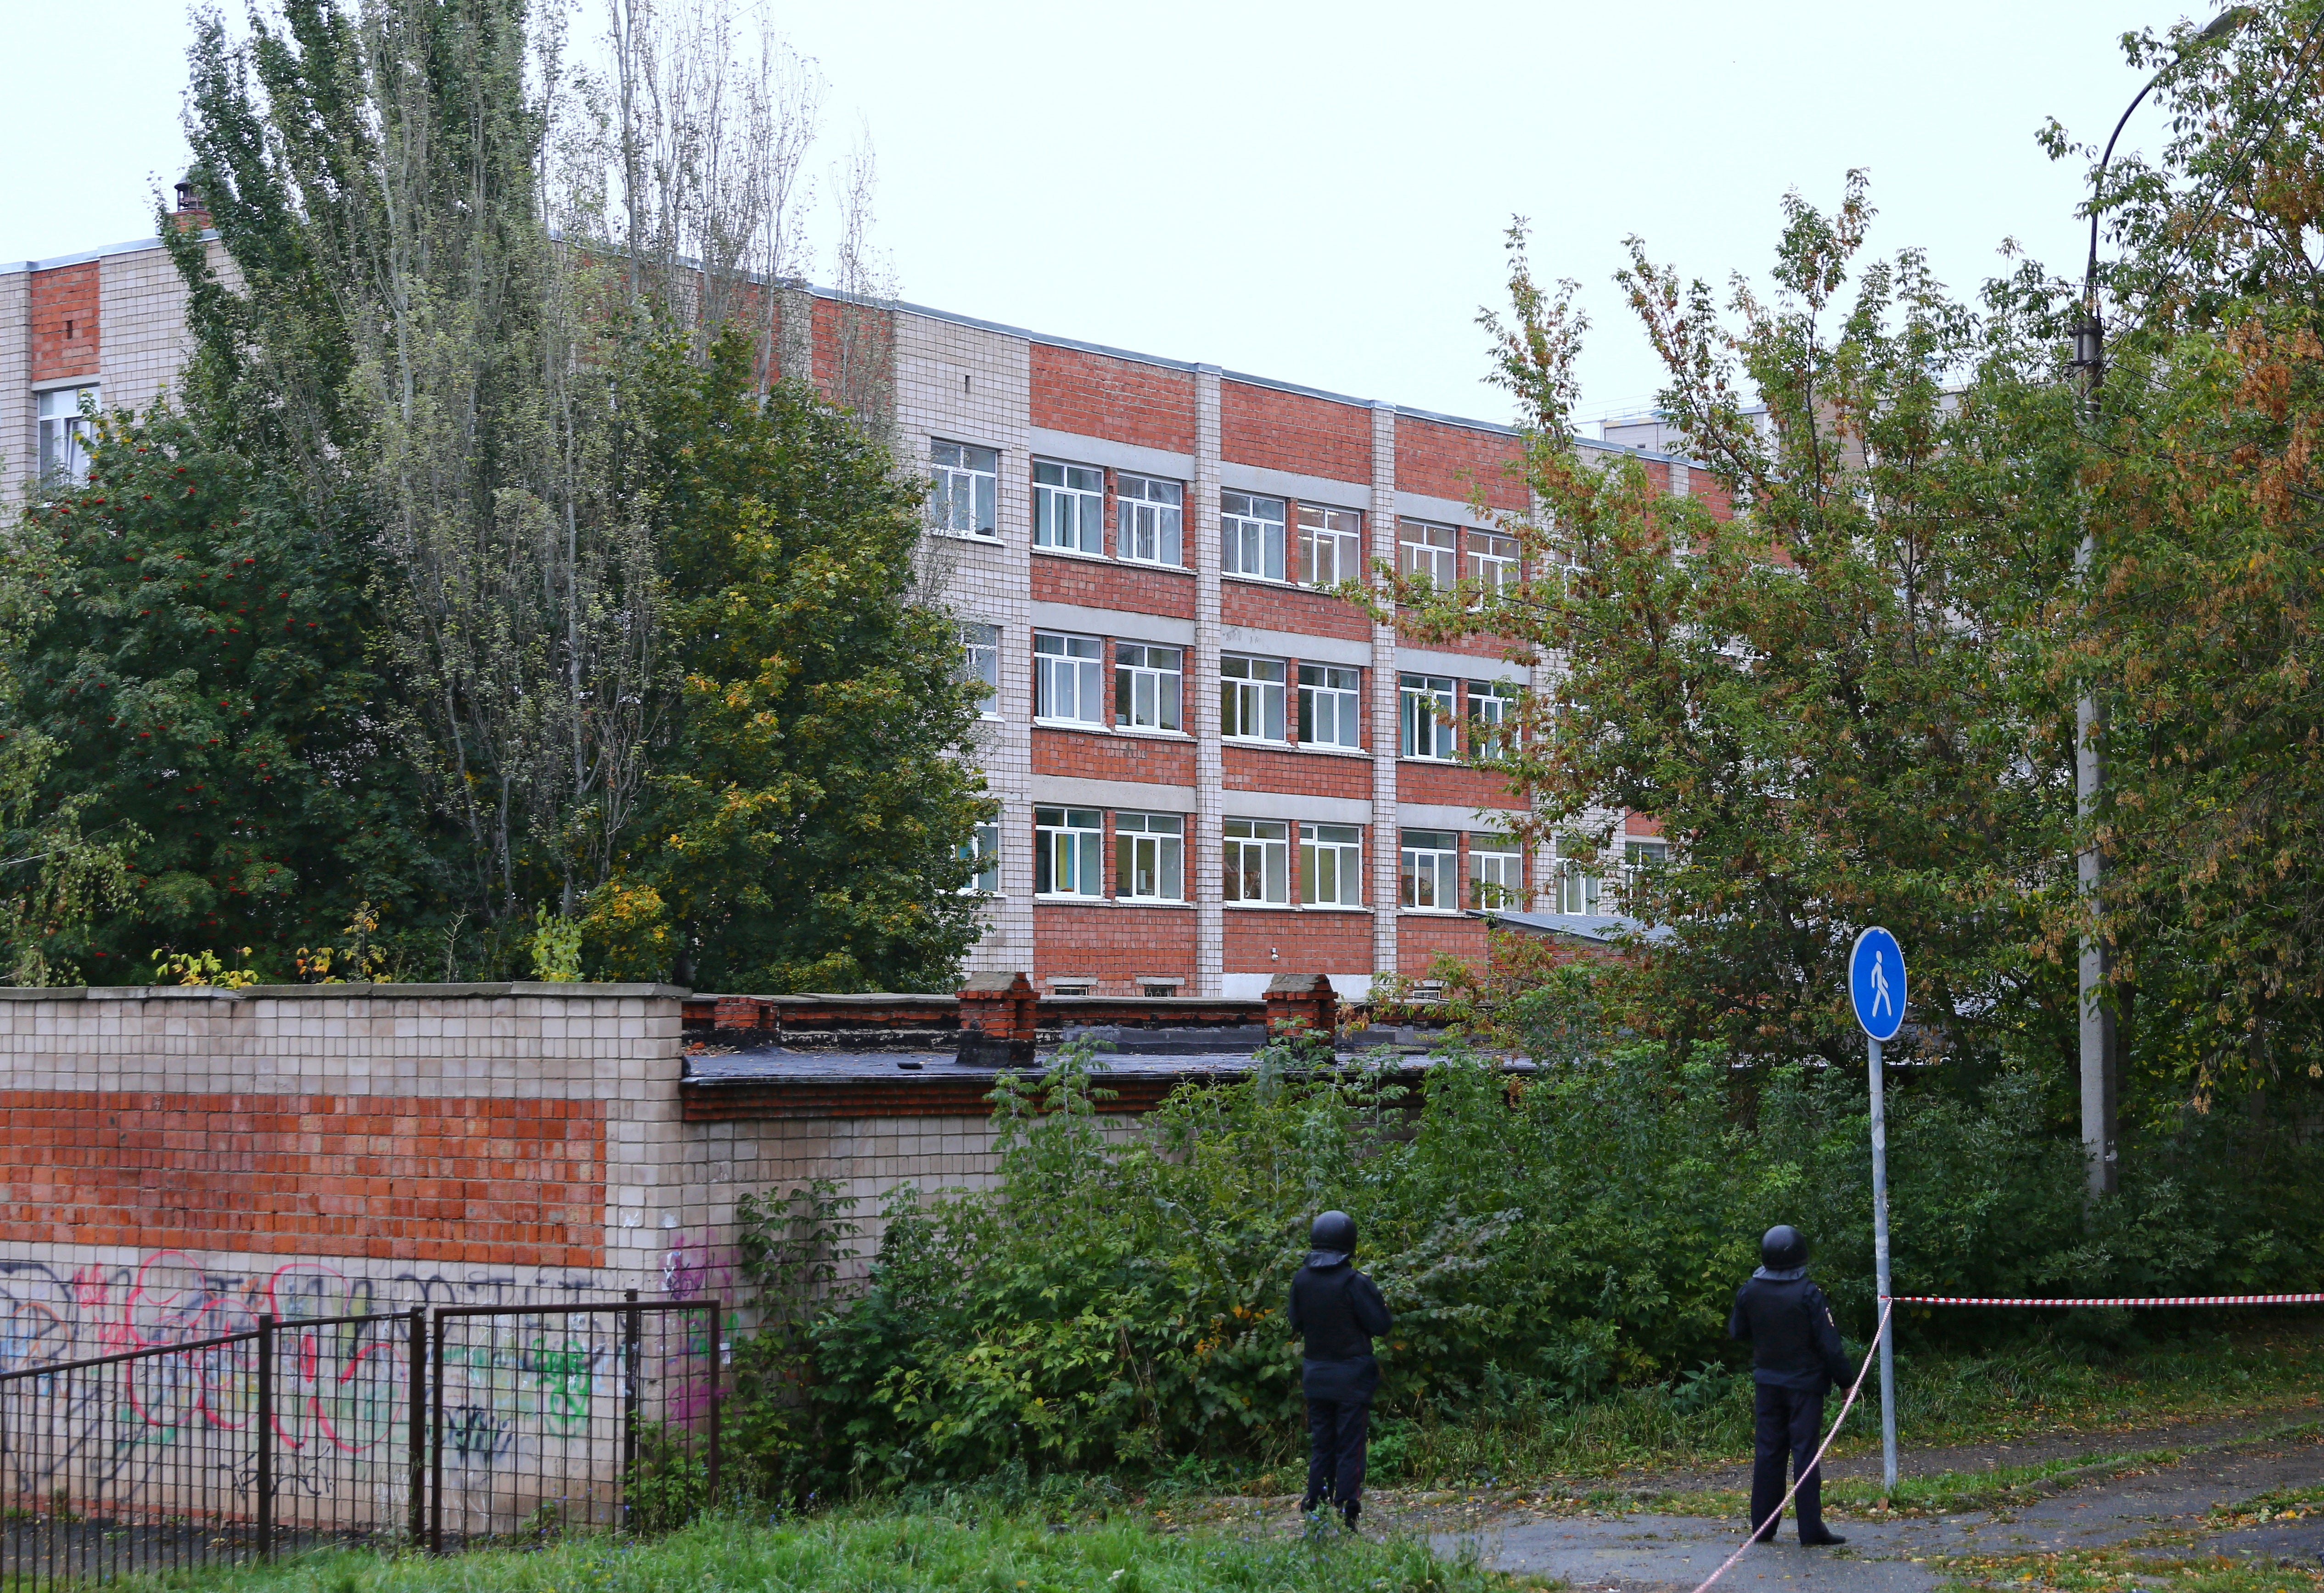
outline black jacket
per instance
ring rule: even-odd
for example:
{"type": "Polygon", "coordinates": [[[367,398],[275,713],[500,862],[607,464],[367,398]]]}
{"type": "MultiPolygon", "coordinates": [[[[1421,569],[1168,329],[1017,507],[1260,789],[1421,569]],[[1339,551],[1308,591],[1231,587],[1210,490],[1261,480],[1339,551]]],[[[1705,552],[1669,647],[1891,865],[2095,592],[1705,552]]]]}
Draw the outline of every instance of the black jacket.
{"type": "Polygon", "coordinates": [[[1833,1384],[1847,1381],[1850,1374],[1831,1310],[1821,1289],[1805,1276],[1804,1267],[1773,1272],[1763,1266],[1738,1290],[1729,1326],[1729,1337],[1753,1344],[1755,1382],[1816,1395],[1827,1392],[1833,1384]]]}
{"type": "Polygon", "coordinates": [[[1304,1337],[1304,1356],[1310,1360],[1350,1360],[1372,1355],[1372,1338],[1389,1332],[1392,1323],[1380,1294],[1370,1278],[1353,1268],[1347,1255],[1335,1252],[1311,1252],[1309,1261],[1295,1276],[1290,1289],[1288,1319],[1291,1329],[1304,1337]]]}

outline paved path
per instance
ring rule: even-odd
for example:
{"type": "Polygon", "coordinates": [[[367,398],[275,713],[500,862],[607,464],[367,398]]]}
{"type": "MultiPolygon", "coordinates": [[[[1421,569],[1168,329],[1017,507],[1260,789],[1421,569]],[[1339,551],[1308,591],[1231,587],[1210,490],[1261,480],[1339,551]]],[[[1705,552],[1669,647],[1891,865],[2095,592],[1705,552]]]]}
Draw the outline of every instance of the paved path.
{"type": "MultiPolygon", "coordinates": [[[[2279,1487],[2324,1485],[2324,1445],[2311,1433],[2191,1455],[2175,1464],[2137,1475],[2098,1478],[2013,1511],[1884,1522],[1829,1518],[1851,1541],[1843,1549],[1804,1549],[1789,1535],[1753,1547],[1719,1586],[1763,1593],[1917,1593],[1934,1588],[1947,1575],[1932,1559],[1950,1554],[2033,1554],[2169,1536],[2173,1542],[2132,1546],[2133,1552],[2163,1556],[2219,1552],[2317,1563],[2324,1555],[2324,1520],[2273,1524],[2224,1531],[2209,1530],[2205,1513],[2279,1487]]],[[[1692,1588],[1731,1552],[1742,1537],[1741,1522],[1644,1513],[1624,1516],[1512,1517],[1487,1521],[1472,1531],[1432,1533],[1432,1542],[1444,1552],[1472,1547],[1494,1568],[1560,1577],[1580,1592],[1664,1593],[1692,1588]]]]}

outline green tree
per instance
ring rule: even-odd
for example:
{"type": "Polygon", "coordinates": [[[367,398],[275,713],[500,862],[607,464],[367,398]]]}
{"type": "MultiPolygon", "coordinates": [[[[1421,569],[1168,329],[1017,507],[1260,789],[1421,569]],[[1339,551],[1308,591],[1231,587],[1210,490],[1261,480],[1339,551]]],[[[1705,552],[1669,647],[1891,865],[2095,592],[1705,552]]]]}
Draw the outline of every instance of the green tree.
{"type": "Polygon", "coordinates": [[[1499,635],[1554,664],[1556,686],[1524,708],[1522,734],[1482,760],[1529,797],[1532,830],[1611,874],[1624,812],[1655,815],[1673,842],[1666,865],[1637,870],[1622,889],[1624,910],[1676,931],[1669,944],[1643,949],[1633,1015],[1679,1034],[1725,1038],[1743,1055],[1859,1054],[1844,1008],[1844,959],[1859,927],[1884,922],[1912,947],[1921,1044],[1938,1053],[2052,1052],[2072,1022],[2070,979],[2043,948],[2042,902],[2058,888],[2071,846],[2070,717],[2040,688],[2047,629],[2072,594],[2071,455],[1996,448],[2024,407],[2070,402],[2031,386],[1986,321],[1948,298],[1916,253],[1867,264],[1857,260],[1870,210],[1854,176],[1832,214],[1790,198],[1768,298],[1738,280],[1728,300],[1650,262],[1636,240],[1622,281],[1669,374],[1661,405],[1738,511],[1721,519],[1700,498],[1665,495],[1636,461],[1600,462],[1571,441],[1572,359],[1582,329],[1564,300],[1536,287],[1513,228],[1510,312],[1482,318],[1496,340],[1495,380],[1518,399],[1526,418],[1525,476],[1540,512],[1514,518],[1534,575],[1497,595],[1397,582],[1402,623],[1426,632],[1499,635]]]}
{"type": "Polygon", "coordinates": [[[955,622],[940,608],[916,600],[914,555],[922,529],[918,486],[899,475],[886,447],[801,383],[756,391],[746,337],[730,332],[698,365],[669,346],[656,362],[646,426],[659,445],[641,456],[668,571],[669,644],[682,671],[671,735],[656,752],[648,811],[607,888],[591,901],[591,926],[608,965],[731,990],[949,989],[977,925],[961,847],[991,808],[973,765],[959,758],[975,723],[974,697],[959,678],[955,622]]]}
{"type": "Polygon", "coordinates": [[[145,983],[155,952],[251,947],[261,969],[288,981],[300,945],[324,944],[366,898],[405,926],[440,899],[440,874],[410,820],[415,794],[378,715],[379,685],[364,657],[372,619],[364,566],[350,548],[317,532],[296,495],[240,457],[208,446],[190,421],[158,411],[141,419],[117,415],[100,427],[88,483],[28,509],[14,537],[5,577],[25,615],[9,661],[20,685],[0,706],[0,748],[40,750],[23,765],[37,803],[13,824],[10,856],[78,857],[78,871],[11,882],[9,905],[20,927],[17,978],[81,976],[98,983],[145,983]]]}
{"type": "MultiPolygon", "coordinates": [[[[2098,920],[2114,950],[2113,989],[2135,1099],[2152,1114],[2252,1090],[2276,1091],[2324,1074],[2324,717],[2318,669],[2324,593],[2324,474],[2315,446],[2324,428],[2324,318],[2317,228],[2324,201],[2324,87],[2317,79],[2324,7],[2304,0],[2243,7],[2244,25],[2227,40],[2191,48],[2186,29],[2125,41],[2134,67],[2163,70],[2156,98],[2174,134],[2157,162],[2117,159],[2097,201],[2116,238],[2099,270],[2111,345],[2082,477],[2095,553],[2086,604],[2058,674],[2095,682],[2107,721],[2100,741],[2107,779],[2089,836],[2107,861],[2098,920]]],[[[2058,326],[2079,309],[2069,284],[2027,291],[2025,315],[2058,326]]],[[[2053,127],[2053,153],[2080,152],[2053,127]]]]}

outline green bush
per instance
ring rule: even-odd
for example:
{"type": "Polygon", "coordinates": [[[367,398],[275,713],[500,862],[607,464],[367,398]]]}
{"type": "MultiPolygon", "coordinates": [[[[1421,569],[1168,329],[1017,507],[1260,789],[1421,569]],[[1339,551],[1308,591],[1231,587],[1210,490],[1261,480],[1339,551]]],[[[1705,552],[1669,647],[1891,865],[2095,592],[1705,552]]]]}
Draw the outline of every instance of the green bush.
{"type": "MultiPolygon", "coordinates": [[[[1794,1221],[1817,1241],[1816,1268],[1858,1344],[1873,1331],[1867,1116],[1861,1079],[1807,1065],[1754,1074],[1703,1053],[1682,1061],[1659,1045],[1626,1045],[1519,1073],[1458,1046],[1437,1057],[1419,1086],[1365,1068],[1286,1072],[1296,1054],[1271,1050],[1247,1081],[1183,1087],[1139,1123],[1096,1115],[1106,1078],[1087,1047],[1070,1047],[1039,1080],[1005,1079],[996,1097],[1000,1174],[991,1192],[892,1199],[877,1261],[859,1293],[794,1297],[777,1335],[800,1357],[784,1432],[857,1482],[905,1483],[982,1474],[1284,1457],[1297,1433],[1297,1355],[1280,1310],[1314,1211],[1339,1205],[1360,1223],[1361,1254],[1397,1319],[1383,1358],[1381,1473],[1392,1477],[1402,1448],[1438,1453],[1437,1426],[1524,1407],[1546,1414],[1622,1389],[1655,1388],[1654,1421],[1728,1423],[1741,1356],[1723,1333],[1729,1303],[1769,1223],[1794,1221]]],[[[2165,1137],[2127,1146],[2125,1193],[2086,1208],[2079,1144],[2052,1128],[2038,1079],[2006,1073],[1968,1098],[1925,1079],[1891,1093],[1892,1221],[1900,1291],[1962,1294],[2308,1286],[2321,1272],[2313,1204],[2292,1198],[2319,1168],[2294,1135],[2247,1119],[2192,1118],[2165,1137]]],[[[804,1192],[760,1223],[761,1253],[791,1256],[829,1220],[804,1192]]],[[[1907,1335],[1989,1329],[1958,1313],[1904,1324],[1907,1335]]]]}

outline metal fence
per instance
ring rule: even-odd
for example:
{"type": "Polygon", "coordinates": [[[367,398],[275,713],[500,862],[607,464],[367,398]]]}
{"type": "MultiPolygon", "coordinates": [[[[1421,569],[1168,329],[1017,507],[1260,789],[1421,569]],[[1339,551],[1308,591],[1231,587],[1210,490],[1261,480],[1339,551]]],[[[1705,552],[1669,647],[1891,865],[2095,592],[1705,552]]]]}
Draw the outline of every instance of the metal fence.
{"type": "Polygon", "coordinates": [[[715,1497],[718,1477],[719,1312],[715,1301],[639,1302],[518,1308],[421,1308],[390,1315],[259,1320],[251,1331],[0,1372],[0,1593],[258,1559],[327,1543],[425,1544],[438,1551],[484,1539],[575,1529],[650,1531],[679,1524],[715,1497]]]}

